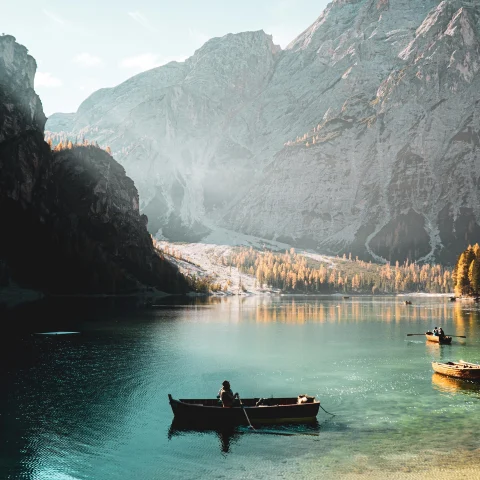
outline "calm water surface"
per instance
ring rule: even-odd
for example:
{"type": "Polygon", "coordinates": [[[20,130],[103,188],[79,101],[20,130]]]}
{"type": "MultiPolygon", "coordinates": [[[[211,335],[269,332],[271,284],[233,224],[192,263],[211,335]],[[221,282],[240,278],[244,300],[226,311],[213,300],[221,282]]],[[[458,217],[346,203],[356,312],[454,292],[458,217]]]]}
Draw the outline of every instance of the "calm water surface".
{"type": "Polygon", "coordinates": [[[414,298],[411,307],[400,297],[294,297],[256,298],[174,301],[157,308],[139,310],[98,308],[93,311],[70,305],[26,310],[11,322],[27,324],[28,334],[2,335],[2,396],[0,400],[0,479],[72,480],[77,479],[204,479],[335,478],[352,472],[386,478],[384,472],[428,470],[432,462],[440,466],[454,455],[459,464],[480,465],[480,385],[432,374],[431,361],[465,360],[480,363],[480,312],[474,303],[449,302],[446,298],[414,298]],[[191,430],[175,426],[167,397],[215,397],[224,378],[244,397],[293,396],[303,393],[317,396],[334,418],[320,410],[316,425],[271,427],[255,433],[243,427],[223,432],[191,430]],[[407,337],[406,333],[420,333],[439,325],[449,334],[466,335],[467,339],[455,339],[451,346],[425,344],[425,337],[407,337]],[[33,334],[53,330],[76,330],[81,334],[49,336],[33,334]]]}

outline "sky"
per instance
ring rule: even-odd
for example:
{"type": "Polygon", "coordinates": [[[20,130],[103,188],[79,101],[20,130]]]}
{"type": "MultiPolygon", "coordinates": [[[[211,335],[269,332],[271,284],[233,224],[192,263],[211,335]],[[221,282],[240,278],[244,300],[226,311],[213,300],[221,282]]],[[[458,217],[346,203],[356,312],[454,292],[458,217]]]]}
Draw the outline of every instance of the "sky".
{"type": "Polygon", "coordinates": [[[57,112],[75,112],[83,100],[98,89],[117,85],[135,74],[175,60],[182,61],[189,57],[210,38],[246,31],[262,30],[273,35],[274,42],[283,48],[299,34],[315,21],[327,4],[328,0],[244,0],[240,1],[214,0],[6,0],[2,5],[0,20],[0,33],[13,35],[37,61],[35,88],[41,99],[47,116],[57,112]]]}

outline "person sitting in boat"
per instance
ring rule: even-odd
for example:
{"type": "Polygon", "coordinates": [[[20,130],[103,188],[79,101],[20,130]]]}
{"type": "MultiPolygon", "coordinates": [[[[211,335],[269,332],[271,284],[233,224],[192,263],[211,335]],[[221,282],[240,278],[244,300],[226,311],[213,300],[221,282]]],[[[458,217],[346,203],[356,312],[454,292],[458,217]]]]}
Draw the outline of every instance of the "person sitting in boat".
{"type": "Polygon", "coordinates": [[[225,380],[222,384],[222,387],[219,392],[219,397],[222,402],[223,407],[232,407],[238,403],[238,399],[239,397],[238,393],[233,394],[233,392],[231,389],[229,381],[225,380]]]}
{"type": "Polygon", "coordinates": [[[439,327],[435,326],[433,331],[433,335],[435,336],[439,336],[439,333],[438,328],[439,327]]]}
{"type": "Polygon", "coordinates": [[[441,326],[438,330],[438,336],[442,338],[445,337],[444,331],[443,330],[441,326]]]}

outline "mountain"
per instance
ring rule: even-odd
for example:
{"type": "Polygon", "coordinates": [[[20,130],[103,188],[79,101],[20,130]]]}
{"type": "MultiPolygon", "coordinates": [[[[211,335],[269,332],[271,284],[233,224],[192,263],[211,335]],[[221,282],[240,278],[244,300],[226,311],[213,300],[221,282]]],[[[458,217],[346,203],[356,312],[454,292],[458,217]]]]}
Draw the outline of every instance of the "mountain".
{"type": "Polygon", "coordinates": [[[0,238],[0,284],[7,285],[11,283],[40,290],[47,293],[135,293],[158,290],[176,292],[188,290],[187,282],[177,269],[157,254],[146,228],[147,218],[139,212],[138,193],[132,180],[125,175],[125,169],[106,152],[93,146],[80,146],[53,152],[44,140],[45,117],[40,100],[33,88],[36,63],[23,46],[17,44],[14,37],[6,35],[0,37],[0,214],[3,232],[0,238]]]}
{"type": "Polygon", "coordinates": [[[319,18],[282,52],[264,32],[249,32],[210,40],[184,63],[172,63],[139,75],[114,88],[100,90],[87,99],[72,118],[54,114],[47,122],[47,129],[60,135],[83,136],[109,146],[139,187],[142,211],[148,214],[150,232],[175,240],[198,240],[217,224],[244,233],[328,253],[348,253],[381,261],[409,260],[453,262],[461,251],[480,236],[480,201],[478,187],[480,176],[479,74],[480,62],[480,7],[477,2],[462,0],[333,0],[319,18]]]}
{"type": "MultiPolygon", "coordinates": [[[[238,140],[235,131],[238,127],[230,125],[247,102],[257,97],[267,86],[274,68],[276,55],[280,49],[273,44],[271,38],[262,32],[250,32],[210,40],[184,63],[172,62],[165,66],[138,75],[114,88],[100,90],[89,97],[80,107],[74,118],[70,120],[69,136],[90,139],[111,147],[113,153],[139,188],[142,211],[148,215],[150,232],[155,233],[161,228],[165,236],[178,239],[199,239],[209,231],[202,222],[205,213],[212,213],[226,202],[242,183],[248,183],[255,165],[254,150],[249,144],[258,137],[255,132],[247,132],[238,140]]],[[[52,131],[64,131],[65,116],[56,114],[50,118],[48,129],[52,131]]],[[[282,145],[283,137],[278,139],[278,148],[282,145]]]]}

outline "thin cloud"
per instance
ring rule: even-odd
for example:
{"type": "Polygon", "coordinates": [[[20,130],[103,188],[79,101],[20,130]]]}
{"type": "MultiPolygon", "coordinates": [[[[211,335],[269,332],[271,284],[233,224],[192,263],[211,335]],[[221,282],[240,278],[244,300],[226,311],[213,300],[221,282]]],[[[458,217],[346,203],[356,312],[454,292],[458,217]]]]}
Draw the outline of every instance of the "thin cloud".
{"type": "Polygon", "coordinates": [[[75,33],[76,34],[80,34],[84,36],[91,36],[91,33],[86,29],[77,24],[74,23],[62,17],[56,13],[52,13],[50,10],[43,9],[43,13],[51,20],[60,28],[65,32],[69,34],[75,33]]]}
{"type": "Polygon", "coordinates": [[[59,16],[49,11],[44,9],[43,12],[45,15],[55,22],[61,25],[66,25],[67,22],[59,16]]]}
{"type": "Polygon", "coordinates": [[[158,67],[166,64],[172,61],[183,62],[186,58],[186,56],[167,57],[162,57],[159,55],[151,53],[145,53],[139,55],[125,58],[120,61],[119,65],[121,68],[125,68],[132,69],[138,71],[143,71],[158,67]]]}
{"type": "Polygon", "coordinates": [[[59,78],[55,77],[49,72],[43,72],[37,71],[35,78],[35,87],[59,87],[63,85],[63,82],[59,78]]]}
{"type": "Polygon", "coordinates": [[[86,52],[82,52],[84,53],[79,54],[74,57],[73,62],[87,68],[94,67],[101,65],[103,62],[101,58],[94,55],[92,55],[86,52]]]}
{"type": "Polygon", "coordinates": [[[158,30],[157,29],[153,27],[147,18],[139,12],[135,11],[136,12],[128,12],[128,14],[134,21],[138,23],[143,27],[147,29],[152,32],[156,32],[158,30]]]}

